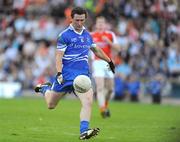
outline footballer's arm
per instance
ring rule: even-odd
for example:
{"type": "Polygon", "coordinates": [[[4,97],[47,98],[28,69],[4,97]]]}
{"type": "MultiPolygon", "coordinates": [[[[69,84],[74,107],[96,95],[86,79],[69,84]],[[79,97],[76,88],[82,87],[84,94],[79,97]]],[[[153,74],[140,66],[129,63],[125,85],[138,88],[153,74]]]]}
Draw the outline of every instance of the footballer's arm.
{"type": "Polygon", "coordinates": [[[121,51],[121,48],[117,41],[117,40],[114,33],[112,34],[113,36],[113,41],[112,41],[108,38],[105,36],[102,37],[104,41],[105,41],[114,49],[119,52],[121,51]]]}
{"type": "Polygon", "coordinates": [[[112,48],[119,52],[121,51],[121,47],[120,46],[117,42],[113,42],[109,39],[106,37],[102,37],[112,48]]]}
{"type": "Polygon", "coordinates": [[[62,58],[64,54],[64,51],[57,50],[56,53],[56,66],[57,72],[62,72],[62,58]]]}
{"type": "Polygon", "coordinates": [[[115,43],[113,43],[110,41],[109,43],[112,48],[119,52],[121,51],[120,45],[115,43]]]}
{"type": "Polygon", "coordinates": [[[91,49],[94,54],[101,59],[109,63],[111,60],[104,52],[102,49],[96,46],[97,47],[92,47],[91,49]]]}

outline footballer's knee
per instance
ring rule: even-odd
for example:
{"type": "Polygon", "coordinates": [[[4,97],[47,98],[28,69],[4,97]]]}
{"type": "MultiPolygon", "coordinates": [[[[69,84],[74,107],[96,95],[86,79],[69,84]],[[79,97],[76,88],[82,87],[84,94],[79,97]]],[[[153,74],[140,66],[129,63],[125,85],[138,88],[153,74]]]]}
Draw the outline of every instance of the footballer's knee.
{"type": "Polygon", "coordinates": [[[109,94],[113,93],[113,89],[109,89],[108,91],[108,95],[109,94]]]}
{"type": "Polygon", "coordinates": [[[91,107],[93,102],[92,99],[89,98],[88,97],[84,103],[84,106],[89,107],[91,107]]]}
{"type": "Polygon", "coordinates": [[[98,94],[103,92],[104,89],[102,88],[97,88],[97,92],[98,94]]]}
{"type": "Polygon", "coordinates": [[[48,105],[48,109],[55,109],[56,105],[52,103],[49,103],[48,105]]]}
{"type": "Polygon", "coordinates": [[[90,99],[88,101],[88,105],[91,106],[92,106],[93,101],[90,99]]]}

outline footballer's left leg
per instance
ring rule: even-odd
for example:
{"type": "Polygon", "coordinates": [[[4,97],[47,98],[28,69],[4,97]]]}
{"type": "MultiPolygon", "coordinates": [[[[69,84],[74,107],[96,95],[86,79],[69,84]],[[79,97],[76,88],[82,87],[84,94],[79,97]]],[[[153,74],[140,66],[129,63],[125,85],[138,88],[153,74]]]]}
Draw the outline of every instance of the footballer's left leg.
{"type": "Polygon", "coordinates": [[[91,138],[96,136],[96,134],[97,136],[100,130],[99,128],[91,128],[93,129],[89,129],[80,134],[80,135],[79,139],[82,140],[90,139],[91,138]]]}
{"type": "Polygon", "coordinates": [[[87,92],[82,94],[75,92],[76,94],[79,98],[81,102],[80,120],[80,139],[88,139],[92,137],[97,135],[99,131],[99,128],[89,129],[89,124],[91,116],[92,107],[93,99],[93,90],[91,89],[87,92]]]}

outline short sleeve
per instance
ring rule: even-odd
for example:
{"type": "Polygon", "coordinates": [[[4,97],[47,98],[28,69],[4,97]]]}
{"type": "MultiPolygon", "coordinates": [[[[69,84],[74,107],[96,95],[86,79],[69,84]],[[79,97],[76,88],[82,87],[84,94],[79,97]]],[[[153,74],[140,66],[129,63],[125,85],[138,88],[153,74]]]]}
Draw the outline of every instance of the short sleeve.
{"type": "Polygon", "coordinates": [[[118,41],[116,37],[115,33],[112,32],[113,43],[116,44],[118,44],[118,41]]]}
{"type": "Polygon", "coordinates": [[[62,34],[60,34],[57,41],[57,49],[61,51],[65,51],[67,47],[66,40],[65,41],[65,36],[62,34]]]}
{"type": "Polygon", "coordinates": [[[93,40],[92,36],[90,36],[90,40],[91,48],[95,48],[97,46],[95,42],[93,40]]]}

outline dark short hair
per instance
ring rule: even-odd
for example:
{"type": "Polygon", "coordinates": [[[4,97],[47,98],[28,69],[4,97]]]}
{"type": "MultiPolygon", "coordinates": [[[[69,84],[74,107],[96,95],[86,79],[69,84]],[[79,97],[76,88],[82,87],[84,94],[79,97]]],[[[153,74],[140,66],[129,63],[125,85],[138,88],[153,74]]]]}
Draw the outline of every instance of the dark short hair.
{"type": "Polygon", "coordinates": [[[75,14],[76,14],[80,15],[85,14],[85,18],[87,18],[87,12],[84,8],[80,7],[77,7],[73,8],[73,9],[71,13],[71,17],[73,18],[75,14]]]}

